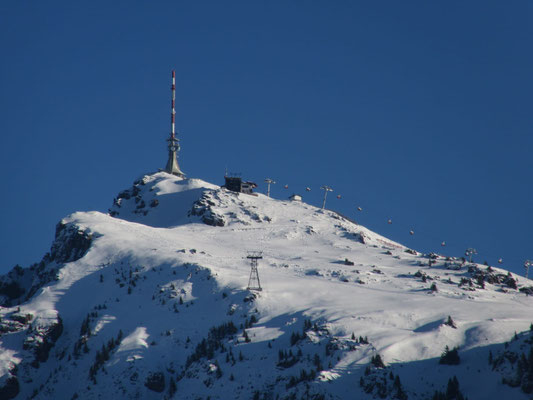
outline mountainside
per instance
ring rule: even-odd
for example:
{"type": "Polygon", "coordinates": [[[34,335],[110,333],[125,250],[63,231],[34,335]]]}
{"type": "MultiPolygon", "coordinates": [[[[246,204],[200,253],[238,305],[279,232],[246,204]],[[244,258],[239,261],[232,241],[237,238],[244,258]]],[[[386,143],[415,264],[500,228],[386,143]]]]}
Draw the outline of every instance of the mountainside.
{"type": "Polygon", "coordinates": [[[533,337],[529,330],[533,319],[531,282],[504,270],[434,254],[421,254],[379,235],[334,212],[323,210],[302,202],[277,200],[261,195],[238,194],[197,179],[183,179],[161,172],[145,176],[118,196],[108,214],[79,211],[60,221],[50,253],[39,263],[25,269],[18,267],[0,279],[0,399],[18,398],[55,399],[159,398],[192,399],[330,399],[395,398],[402,399],[461,398],[461,393],[471,399],[528,399],[533,389],[533,337]],[[263,251],[258,270],[263,291],[247,290],[250,268],[247,251],[263,251]]]}

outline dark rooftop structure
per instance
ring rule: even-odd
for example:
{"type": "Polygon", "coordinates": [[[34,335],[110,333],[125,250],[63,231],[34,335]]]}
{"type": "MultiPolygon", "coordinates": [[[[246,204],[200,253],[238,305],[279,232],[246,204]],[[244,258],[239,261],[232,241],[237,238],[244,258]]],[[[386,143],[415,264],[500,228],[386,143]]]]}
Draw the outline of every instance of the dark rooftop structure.
{"type": "Polygon", "coordinates": [[[253,193],[253,189],[257,187],[256,183],[248,181],[243,181],[241,177],[235,177],[225,176],[225,183],[224,187],[229,190],[235,192],[240,193],[251,194],[253,193]]]}

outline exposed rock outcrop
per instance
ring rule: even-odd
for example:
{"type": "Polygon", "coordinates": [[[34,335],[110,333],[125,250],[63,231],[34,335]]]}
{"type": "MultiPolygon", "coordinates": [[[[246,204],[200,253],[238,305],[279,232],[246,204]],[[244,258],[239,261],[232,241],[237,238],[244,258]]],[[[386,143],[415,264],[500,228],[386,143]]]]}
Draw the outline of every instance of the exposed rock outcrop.
{"type": "Polygon", "coordinates": [[[216,205],[211,198],[211,194],[207,192],[202,195],[202,197],[195,202],[194,202],[191,210],[189,215],[200,216],[202,221],[203,222],[208,225],[215,226],[224,226],[226,222],[225,221],[224,217],[214,212],[212,207],[216,205]]]}
{"type": "Polygon", "coordinates": [[[62,264],[75,261],[79,259],[85,255],[91,246],[93,238],[92,234],[83,230],[77,225],[61,221],[57,224],[55,238],[50,250],[39,263],[36,263],[27,268],[23,268],[17,265],[7,274],[0,277],[0,305],[5,307],[20,303],[30,298],[42,287],[48,283],[56,279],[58,270],[62,264]]]}

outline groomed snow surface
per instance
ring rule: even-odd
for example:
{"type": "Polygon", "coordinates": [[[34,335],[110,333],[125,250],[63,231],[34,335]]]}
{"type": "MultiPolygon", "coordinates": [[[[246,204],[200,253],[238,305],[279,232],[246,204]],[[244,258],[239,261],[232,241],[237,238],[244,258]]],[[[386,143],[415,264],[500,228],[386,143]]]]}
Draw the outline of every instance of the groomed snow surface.
{"type": "MultiPolygon", "coordinates": [[[[502,284],[460,284],[462,278],[471,278],[467,264],[440,256],[430,268],[428,256],[418,254],[328,210],[322,210],[302,202],[281,201],[261,195],[236,194],[197,179],[184,180],[161,172],[143,177],[133,188],[119,196],[109,215],[97,212],[76,212],[62,221],[94,235],[92,246],[82,259],[62,265],[56,280],[44,287],[25,304],[0,310],[3,319],[15,312],[34,316],[25,329],[0,336],[0,374],[6,375],[12,364],[18,364],[19,398],[56,399],[146,399],[173,398],[249,399],[269,393],[274,398],[311,398],[360,399],[377,397],[377,390],[366,393],[359,380],[382,376],[379,368],[366,369],[372,358],[379,354],[387,367],[382,371],[399,377],[409,399],[430,399],[436,390],[444,391],[449,378],[457,375],[462,393],[470,399],[528,399],[526,393],[501,383],[501,377],[487,362],[489,350],[496,351],[517,332],[527,331],[533,319],[532,298],[502,284]],[[56,320],[60,315],[64,330],[52,348],[48,360],[32,367],[33,352],[21,346],[29,332],[56,320]],[[263,291],[247,291],[250,268],[247,251],[263,251],[258,267],[263,291]],[[440,365],[439,359],[446,346],[459,348],[460,365],[440,365]],[[231,323],[236,329],[219,329],[218,337],[209,329],[231,323]],[[104,352],[103,346],[108,346],[107,360],[96,362],[104,352]],[[90,333],[82,332],[83,321],[88,321],[90,333]],[[451,315],[456,327],[444,324],[451,315]],[[220,227],[204,223],[215,220],[220,227]],[[75,353],[76,343],[84,345],[75,353]]],[[[531,285],[523,278],[516,278],[519,287],[531,285]]],[[[507,275],[507,271],[493,268],[493,273],[507,275]]],[[[481,271],[488,269],[483,265],[471,265],[481,271]]]]}

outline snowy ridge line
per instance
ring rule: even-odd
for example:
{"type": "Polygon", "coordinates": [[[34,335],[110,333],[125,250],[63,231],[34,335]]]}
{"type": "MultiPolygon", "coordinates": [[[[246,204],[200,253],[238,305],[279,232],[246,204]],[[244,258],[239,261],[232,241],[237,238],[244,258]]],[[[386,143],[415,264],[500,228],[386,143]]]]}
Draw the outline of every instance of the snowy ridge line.
{"type": "MultiPolygon", "coordinates": [[[[216,186],[199,180],[179,179],[163,172],[142,177],[112,209],[119,213],[113,216],[95,212],[76,212],[63,221],[97,236],[80,259],[57,264],[57,276],[28,300],[0,307],[0,398],[83,399],[123,398],[166,399],[251,399],[318,399],[432,398],[436,391],[445,391],[450,377],[457,376],[461,392],[472,400],[498,398],[528,399],[520,385],[501,383],[515,374],[518,363],[497,362],[501,368],[487,362],[491,350],[495,360],[505,356],[504,342],[511,340],[511,352],[526,351],[527,331],[533,318],[532,297],[522,291],[532,285],[528,279],[517,280],[505,270],[477,264],[461,264],[457,259],[420,254],[395,243],[329,210],[325,212],[304,203],[281,201],[262,196],[228,196],[216,186]],[[249,249],[265,251],[258,267],[262,292],[246,291],[251,269],[245,253],[249,249]],[[49,336],[41,321],[61,317],[62,333],[49,336]],[[189,213],[197,201],[201,201],[209,218],[189,213]],[[457,351],[459,364],[439,363],[448,345],[451,362],[457,351]]],[[[27,279],[31,271],[19,275],[14,270],[12,276],[27,279]]]]}

